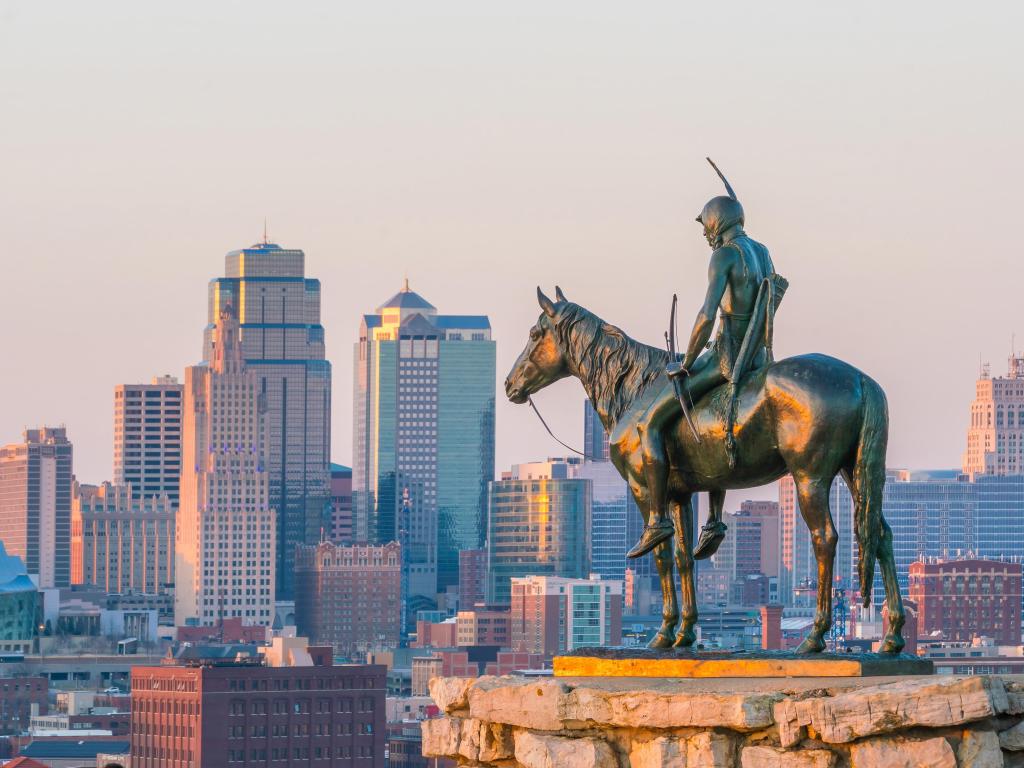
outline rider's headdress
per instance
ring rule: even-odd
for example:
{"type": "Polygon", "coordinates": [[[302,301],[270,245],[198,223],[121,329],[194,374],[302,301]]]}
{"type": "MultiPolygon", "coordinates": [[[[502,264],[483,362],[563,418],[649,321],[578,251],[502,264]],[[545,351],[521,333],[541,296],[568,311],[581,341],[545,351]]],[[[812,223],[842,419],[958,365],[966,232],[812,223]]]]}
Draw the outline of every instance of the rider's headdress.
{"type": "Polygon", "coordinates": [[[718,196],[711,199],[704,207],[696,221],[702,223],[705,229],[712,238],[716,238],[731,227],[744,224],[744,211],[731,186],[722,173],[710,158],[706,158],[721,179],[729,196],[718,196]]]}

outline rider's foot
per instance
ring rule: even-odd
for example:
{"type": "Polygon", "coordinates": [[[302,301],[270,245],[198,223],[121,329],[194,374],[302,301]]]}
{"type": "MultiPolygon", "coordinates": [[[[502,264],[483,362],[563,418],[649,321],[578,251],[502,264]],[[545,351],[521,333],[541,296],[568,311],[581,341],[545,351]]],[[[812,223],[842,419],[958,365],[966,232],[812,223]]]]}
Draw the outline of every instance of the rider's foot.
{"type": "Polygon", "coordinates": [[[706,559],[714,555],[725,537],[727,529],[726,525],[720,521],[710,521],[702,527],[698,543],[693,553],[694,560],[699,560],[706,559]]]}
{"type": "Polygon", "coordinates": [[[646,526],[641,537],[637,543],[627,554],[627,558],[638,558],[648,553],[661,543],[674,535],[674,528],[672,523],[667,520],[662,520],[661,522],[652,525],[646,526]]]}

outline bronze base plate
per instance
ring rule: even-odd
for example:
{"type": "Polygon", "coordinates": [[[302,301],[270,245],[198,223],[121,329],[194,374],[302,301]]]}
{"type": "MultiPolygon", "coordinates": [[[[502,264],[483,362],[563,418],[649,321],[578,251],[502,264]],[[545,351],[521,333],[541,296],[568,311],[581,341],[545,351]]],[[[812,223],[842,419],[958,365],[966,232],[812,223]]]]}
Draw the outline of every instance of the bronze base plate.
{"type": "Polygon", "coordinates": [[[706,651],[686,649],[672,650],[637,648],[602,648],[578,649],[554,658],[553,667],[555,677],[645,677],[668,678],[773,678],[796,677],[865,677],[907,675],[929,675],[934,673],[934,663],[930,660],[905,654],[847,653],[798,654],[792,651],[706,651]]]}

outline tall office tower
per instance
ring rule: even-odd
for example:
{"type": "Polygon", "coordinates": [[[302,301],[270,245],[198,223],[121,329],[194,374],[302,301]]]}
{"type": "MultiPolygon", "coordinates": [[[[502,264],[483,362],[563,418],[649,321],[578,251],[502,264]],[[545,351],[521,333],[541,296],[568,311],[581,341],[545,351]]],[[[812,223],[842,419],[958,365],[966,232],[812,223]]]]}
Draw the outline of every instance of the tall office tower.
{"type": "Polygon", "coordinates": [[[608,435],[597,413],[589,399],[584,401],[584,460],[589,461],[606,461],[610,459],[608,435]]]}
{"type": "Polygon", "coordinates": [[[304,252],[285,248],[265,241],[250,248],[229,252],[225,258],[226,277],[212,279],[209,290],[209,322],[204,335],[204,361],[213,360],[216,322],[227,305],[234,307],[238,317],[242,355],[248,370],[255,375],[260,394],[264,395],[269,423],[269,453],[266,464],[269,489],[269,505],[277,514],[276,584],[278,599],[293,598],[295,548],[299,544],[316,544],[322,531],[330,525],[330,475],[329,462],[331,395],[331,366],[325,358],[324,333],[320,318],[321,293],[319,280],[304,277],[304,252]]]}
{"type": "Polygon", "coordinates": [[[623,596],[623,585],[621,581],[603,580],[596,576],[586,579],[561,578],[546,576],[532,576],[512,578],[511,585],[510,632],[513,651],[551,656],[578,648],[621,644],[623,596]]]}
{"type": "Polygon", "coordinates": [[[355,540],[383,544],[396,539],[402,543],[404,592],[408,614],[435,605],[437,594],[458,583],[459,551],[484,546],[487,484],[494,475],[495,349],[487,316],[442,315],[425,299],[409,289],[407,280],[402,290],[362,320],[359,341],[355,346],[353,488],[355,540]]]}
{"type": "Polygon", "coordinates": [[[38,585],[42,588],[70,586],[70,529],[73,450],[63,427],[43,427],[24,431],[22,443],[9,444],[0,449],[0,541],[4,541],[8,553],[20,557],[24,562],[29,574],[38,577],[38,585]]]}
{"type": "Polygon", "coordinates": [[[182,386],[174,376],[154,377],[151,384],[123,384],[115,387],[114,402],[114,454],[113,483],[118,486],[130,486],[133,499],[157,498],[166,493],[172,507],[176,508],[179,501],[179,486],[181,471],[181,416],[182,386]]]}
{"type": "Polygon", "coordinates": [[[461,550],[459,558],[459,609],[463,611],[472,610],[477,603],[483,603],[486,598],[486,585],[487,551],[483,549],[461,550]]]}
{"type": "Polygon", "coordinates": [[[509,605],[511,600],[511,581],[512,577],[551,576],[586,579],[590,573],[591,499],[591,481],[573,477],[573,470],[581,463],[574,459],[548,461],[516,465],[499,480],[490,483],[488,513],[488,577],[487,602],[493,605],[509,605]]]}
{"type": "Polygon", "coordinates": [[[1014,354],[1009,359],[1007,376],[992,378],[987,365],[983,366],[980,377],[976,383],[976,396],[971,406],[971,418],[967,436],[967,448],[963,458],[963,472],[973,478],[978,474],[1007,475],[1024,474],[1024,357],[1014,354]]]}
{"type": "Polygon", "coordinates": [[[266,466],[271,433],[262,375],[243,362],[238,320],[232,305],[223,304],[210,341],[210,362],[185,369],[183,449],[185,454],[176,530],[175,557],[175,624],[184,625],[191,619],[206,627],[224,618],[241,617],[246,624],[271,624],[275,597],[276,511],[270,505],[266,466]]]}
{"type": "Polygon", "coordinates": [[[175,509],[167,493],[142,499],[134,497],[132,486],[114,485],[106,482],[99,486],[81,484],[74,481],[72,491],[71,534],[71,583],[96,585],[108,593],[135,592],[153,594],[164,592],[174,580],[175,509]]]}
{"type": "Polygon", "coordinates": [[[626,553],[642,533],[643,523],[642,516],[625,481],[610,461],[587,461],[571,469],[571,476],[590,481],[592,487],[591,518],[591,572],[599,574],[602,578],[623,580],[628,566],[639,576],[650,576],[652,557],[646,557],[631,561],[626,560],[626,553]]]}
{"type": "Polygon", "coordinates": [[[330,472],[331,512],[331,521],[326,533],[327,538],[335,543],[350,544],[354,543],[353,532],[352,486],[352,468],[332,463],[330,472]]]}

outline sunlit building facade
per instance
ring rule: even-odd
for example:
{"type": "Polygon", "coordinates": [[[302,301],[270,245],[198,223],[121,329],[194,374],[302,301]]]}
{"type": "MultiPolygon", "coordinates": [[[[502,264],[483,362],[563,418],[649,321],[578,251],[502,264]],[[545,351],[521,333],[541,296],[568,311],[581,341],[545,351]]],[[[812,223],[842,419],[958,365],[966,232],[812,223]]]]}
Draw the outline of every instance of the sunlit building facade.
{"type": "Polygon", "coordinates": [[[183,386],[174,376],[154,377],[150,384],[126,384],[115,386],[114,401],[114,452],[113,483],[118,486],[130,486],[133,499],[159,498],[166,494],[173,509],[178,505],[181,468],[181,414],[183,386]]]}
{"type": "Polygon", "coordinates": [[[401,291],[362,320],[354,361],[353,539],[381,544],[397,539],[402,543],[404,600],[408,614],[435,605],[437,593],[459,583],[459,551],[482,548],[485,533],[486,489],[494,471],[495,348],[487,316],[443,315],[420,295],[410,290],[407,282],[401,291]]]}
{"type": "Polygon", "coordinates": [[[596,647],[621,644],[622,632],[623,585],[621,581],[600,579],[597,575],[588,579],[575,579],[544,576],[517,577],[511,580],[510,626],[512,651],[549,656],[579,648],[596,647]]]}
{"type": "Polygon", "coordinates": [[[511,601],[511,580],[516,577],[545,576],[586,579],[590,574],[591,502],[592,486],[590,481],[572,476],[579,462],[575,460],[552,460],[543,462],[515,465],[498,480],[490,483],[488,509],[488,576],[487,603],[494,605],[509,605],[511,601]]]}
{"type": "Polygon", "coordinates": [[[971,477],[982,474],[997,475],[1011,475],[1024,474],[1024,357],[1014,354],[1009,358],[1007,375],[1003,377],[991,377],[988,365],[984,366],[976,383],[976,396],[971,406],[970,422],[967,434],[967,446],[963,460],[963,472],[971,477]]]}
{"type": "Polygon", "coordinates": [[[209,286],[208,323],[204,337],[204,361],[212,360],[217,318],[228,304],[237,312],[242,359],[255,377],[259,393],[264,397],[268,424],[268,452],[266,463],[270,507],[277,512],[275,565],[278,597],[285,600],[293,597],[295,548],[299,544],[316,544],[320,539],[321,530],[331,526],[330,461],[331,365],[325,358],[324,331],[321,321],[321,288],[319,280],[305,277],[305,253],[264,241],[251,247],[230,252],[225,257],[225,277],[213,279],[209,286]]]}

